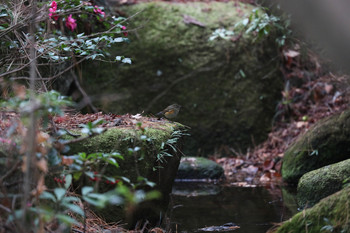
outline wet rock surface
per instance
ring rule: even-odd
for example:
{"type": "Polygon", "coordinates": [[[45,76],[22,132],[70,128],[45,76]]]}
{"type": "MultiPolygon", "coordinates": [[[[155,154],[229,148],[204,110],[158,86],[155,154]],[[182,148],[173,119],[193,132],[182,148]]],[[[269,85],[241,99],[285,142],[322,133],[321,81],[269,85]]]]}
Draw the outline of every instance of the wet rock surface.
{"type": "Polygon", "coordinates": [[[225,179],[224,170],[220,165],[208,159],[200,157],[183,157],[180,162],[179,168],[176,176],[176,180],[190,181],[211,180],[216,180],[225,179]]]}

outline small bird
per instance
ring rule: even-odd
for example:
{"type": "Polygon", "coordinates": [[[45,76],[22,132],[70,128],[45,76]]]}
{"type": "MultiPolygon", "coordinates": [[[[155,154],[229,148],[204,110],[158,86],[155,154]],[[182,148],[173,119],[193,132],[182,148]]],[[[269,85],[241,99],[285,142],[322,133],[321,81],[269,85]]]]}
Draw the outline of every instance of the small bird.
{"type": "Polygon", "coordinates": [[[176,117],[178,114],[181,107],[181,106],[177,104],[173,104],[167,107],[162,111],[156,114],[158,116],[163,116],[167,118],[167,119],[171,119],[176,117]]]}

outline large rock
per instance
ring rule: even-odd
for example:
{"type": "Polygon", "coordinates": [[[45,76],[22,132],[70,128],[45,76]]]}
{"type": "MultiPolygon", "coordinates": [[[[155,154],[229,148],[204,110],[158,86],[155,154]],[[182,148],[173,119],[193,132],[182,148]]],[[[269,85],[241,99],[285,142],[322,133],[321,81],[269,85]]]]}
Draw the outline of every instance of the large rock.
{"type": "Polygon", "coordinates": [[[275,45],[273,29],[269,37],[253,43],[253,38],[248,36],[238,37],[238,41],[222,40],[209,41],[208,39],[217,28],[232,29],[234,24],[243,19],[243,15],[251,12],[254,6],[234,2],[222,3],[216,2],[204,3],[196,2],[178,3],[154,2],[133,5],[121,9],[129,16],[136,15],[128,20],[129,37],[132,43],[114,49],[113,54],[132,58],[133,64],[112,65],[95,63],[85,66],[84,85],[96,105],[107,112],[123,113],[127,112],[134,113],[143,111],[155,114],[167,106],[175,102],[183,106],[176,120],[191,127],[191,137],[185,145],[192,154],[203,154],[221,145],[228,145],[243,151],[254,142],[258,143],[265,139],[269,131],[276,104],[279,99],[282,86],[282,80],[279,68],[278,50],[275,45]],[[185,23],[184,19],[192,18],[206,25],[202,27],[192,23],[185,23]]]}
{"type": "MultiPolygon", "coordinates": [[[[128,227],[133,228],[137,222],[143,223],[148,222],[153,226],[157,225],[162,218],[168,206],[171,191],[182,154],[181,153],[183,141],[184,127],[180,124],[143,117],[137,120],[140,124],[140,126],[130,124],[110,128],[104,133],[70,145],[69,155],[81,152],[86,152],[87,154],[100,152],[103,153],[118,152],[125,158],[122,160],[118,160],[119,168],[104,163],[91,165],[92,169],[105,170],[104,175],[115,177],[127,177],[131,182],[136,184],[139,178],[143,177],[156,184],[154,187],[138,187],[146,191],[155,190],[160,193],[160,198],[153,200],[147,201],[137,205],[133,202],[133,208],[122,208],[119,206],[108,206],[101,210],[95,210],[108,222],[115,222],[123,220],[128,223],[128,227]]],[[[101,182],[99,187],[101,192],[105,192],[115,187],[101,182]]],[[[79,182],[86,186],[94,186],[95,182],[83,178],[79,182]]]]}
{"type": "Polygon", "coordinates": [[[307,173],[302,176],[298,184],[298,202],[299,206],[304,207],[305,205],[312,206],[317,203],[321,199],[330,195],[338,191],[343,187],[345,183],[350,181],[350,159],[334,164],[327,166],[321,168],[307,173]]]}
{"type": "Polygon", "coordinates": [[[307,172],[317,169],[324,166],[350,158],[350,109],[341,113],[320,121],[305,134],[298,138],[296,142],[288,148],[283,157],[282,175],[284,180],[290,183],[297,183],[300,177],[307,172]]]}
{"type": "Polygon", "coordinates": [[[285,221],[283,225],[275,229],[268,231],[270,233],[309,233],[332,232],[339,233],[346,232],[350,232],[350,223],[349,219],[350,213],[350,187],[348,187],[328,197],[323,199],[317,204],[313,207],[300,212],[292,217],[290,220],[285,221]]]}

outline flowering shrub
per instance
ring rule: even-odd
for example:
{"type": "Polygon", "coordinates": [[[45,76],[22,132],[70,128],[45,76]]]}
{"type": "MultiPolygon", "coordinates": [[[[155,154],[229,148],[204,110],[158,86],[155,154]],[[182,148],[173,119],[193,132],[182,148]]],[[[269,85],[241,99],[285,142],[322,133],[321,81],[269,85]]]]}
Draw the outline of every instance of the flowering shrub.
{"type": "MultiPolygon", "coordinates": [[[[10,0],[0,6],[0,84],[5,101],[1,100],[0,107],[2,112],[0,124],[0,194],[1,198],[0,213],[0,228],[15,232],[45,232],[46,224],[52,223],[59,226],[57,232],[67,231],[71,224],[77,224],[76,220],[67,215],[68,211],[85,217],[84,210],[75,203],[83,200],[101,208],[112,200],[120,200],[117,204],[125,204],[133,195],[133,185],[126,186],[121,177],[107,177],[91,165],[99,161],[115,166],[119,166],[115,158],[121,159],[121,155],[115,153],[105,154],[98,153],[90,155],[80,154],[65,159],[60,153],[68,148],[60,138],[65,132],[54,127],[53,115],[63,115],[62,108],[70,106],[71,102],[64,98],[57,91],[48,91],[46,84],[68,71],[86,59],[121,62],[131,64],[131,59],[120,55],[112,59],[107,51],[109,47],[128,41],[125,23],[127,19],[112,14],[101,6],[96,5],[89,1],[77,0],[58,0],[54,1],[28,1],[20,1],[15,4],[10,0]],[[80,197],[68,195],[72,181],[80,177],[91,178],[94,187],[84,186],[80,197]],[[29,80],[41,88],[35,89],[36,85],[31,85],[31,90],[27,90],[22,84],[21,88],[11,87],[5,82],[10,79],[15,80],[20,79],[29,80]],[[115,191],[107,194],[97,193],[99,179],[106,185],[117,186],[115,191]],[[16,189],[8,189],[6,181],[14,179],[16,189]],[[48,191],[47,179],[54,183],[54,187],[48,191]],[[4,121],[3,117],[16,115],[12,120],[4,121]],[[69,164],[72,159],[82,164],[69,164]]],[[[98,122],[93,122],[81,127],[89,136],[101,133],[98,122]]],[[[138,198],[139,203],[146,198],[138,198]]]]}
{"type": "MultiPolygon", "coordinates": [[[[121,43],[129,42],[125,24],[127,19],[111,14],[111,12],[106,12],[102,6],[94,5],[89,1],[75,0],[57,0],[55,1],[50,1],[44,4],[38,4],[38,11],[36,20],[37,30],[35,34],[36,44],[35,48],[37,56],[38,63],[47,64],[48,61],[53,63],[68,62],[73,66],[73,63],[78,63],[87,59],[127,63],[131,64],[131,59],[124,60],[125,56],[119,55],[122,59],[111,58],[108,49],[113,45],[117,45],[121,43]],[[44,15],[42,12],[48,12],[44,15]]],[[[11,77],[17,79],[23,78],[23,74],[18,73],[19,70],[24,70],[30,64],[30,59],[26,56],[28,48],[25,44],[30,37],[26,30],[30,11],[23,11],[21,4],[4,4],[0,6],[0,54],[0,77],[11,77]],[[11,56],[11,54],[19,54],[19,56],[11,56]],[[12,76],[14,73],[20,77],[12,76]]]]}

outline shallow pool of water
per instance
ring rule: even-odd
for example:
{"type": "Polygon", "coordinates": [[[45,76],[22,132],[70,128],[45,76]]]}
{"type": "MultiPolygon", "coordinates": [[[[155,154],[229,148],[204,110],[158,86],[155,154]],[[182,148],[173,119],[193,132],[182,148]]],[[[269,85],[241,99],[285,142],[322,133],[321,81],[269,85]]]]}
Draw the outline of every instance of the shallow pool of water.
{"type": "Polygon", "coordinates": [[[278,223],[291,217],[296,212],[296,204],[288,198],[290,203],[283,202],[282,192],[280,188],[248,187],[235,187],[224,185],[219,185],[200,183],[175,183],[168,215],[173,232],[183,233],[188,232],[202,232],[198,229],[211,226],[219,226],[228,223],[232,223],[236,224],[241,228],[225,232],[250,233],[261,233],[265,232],[271,227],[273,223],[278,223]]]}

